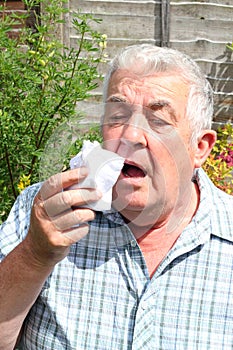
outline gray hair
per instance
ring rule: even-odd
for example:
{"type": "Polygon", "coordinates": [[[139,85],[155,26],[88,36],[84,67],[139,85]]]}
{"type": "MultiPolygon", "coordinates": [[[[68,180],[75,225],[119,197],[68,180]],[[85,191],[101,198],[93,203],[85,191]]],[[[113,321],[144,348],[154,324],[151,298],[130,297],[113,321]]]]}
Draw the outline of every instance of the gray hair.
{"type": "Polygon", "coordinates": [[[186,109],[186,113],[192,133],[191,138],[191,143],[195,142],[198,138],[202,130],[209,129],[211,128],[213,113],[213,92],[210,84],[201,71],[198,65],[188,56],[176,50],[170,48],[164,47],[163,48],[148,44],[130,46],[122,50],[110,63],[109,69],[105,77],[103,95],[105,101],[106,101],[109,82],[112,75],[117,69],[127,69],[139,75],[145,76],[159,72],[179,72],[181,76],[190,84],[190,89],[186,109]]]}

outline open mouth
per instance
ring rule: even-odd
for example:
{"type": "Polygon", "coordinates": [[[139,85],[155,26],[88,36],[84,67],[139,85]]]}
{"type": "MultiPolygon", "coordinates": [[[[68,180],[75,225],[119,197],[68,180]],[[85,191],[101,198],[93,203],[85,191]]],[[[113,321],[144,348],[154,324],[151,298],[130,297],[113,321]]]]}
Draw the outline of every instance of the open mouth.
{"type": "Polygon", "coordinates": [[[132,163],[126,162],[125,162],[123,167],[122,172],[125,177],[136,178],[142,178],[146,176],[146,172],[141,168],[137,165],[132,163]]]}

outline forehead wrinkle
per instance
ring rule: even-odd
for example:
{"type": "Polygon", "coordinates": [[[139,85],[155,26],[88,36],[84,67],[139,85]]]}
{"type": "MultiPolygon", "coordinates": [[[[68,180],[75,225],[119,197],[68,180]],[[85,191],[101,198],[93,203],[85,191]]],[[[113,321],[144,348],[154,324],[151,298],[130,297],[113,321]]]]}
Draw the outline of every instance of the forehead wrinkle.
{"type": "Polygon", "coordinates": [[[112,96],[116,96],[116,97],[121,99],[121,102],[124,102],[132,104],[143,105],[143,101],[145,97],[149,94],[150,90],[150,89],[147,88],[149,87],[144,85],[144,82],[139,79],[129,77],[125,77],[114,85],[113,83],[112,92],[112,96]]]}

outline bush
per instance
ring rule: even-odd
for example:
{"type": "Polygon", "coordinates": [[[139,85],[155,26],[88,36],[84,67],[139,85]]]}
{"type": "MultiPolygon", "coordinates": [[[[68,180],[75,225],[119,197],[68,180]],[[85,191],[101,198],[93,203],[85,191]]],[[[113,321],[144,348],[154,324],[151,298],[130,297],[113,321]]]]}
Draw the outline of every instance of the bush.
{"type": "Polygon", "coordinates": [[[45,147],[43,154],[40,159],[39,169],[38,173],[41,181],[45,180],[54,174],[62,172],[68,170],[70,167],[69,163],[71,158],[73,157],[81,150],[84,140],[95,141],[102,143],[102,136],[100,130],[100,125],[92,123],[80,123],[80,121],[75,118],[70,120],[59,125],[59,126],[54,132],[48,141],[45,147]]]}
{"type": "Polygon", "coordinates": [[[74,15],[72,25],[77,34],[77,50],[63,46],[54,34],[54,29],[62,22],[61,18],[66,11],[64,4],[67,0],[22,0],[28,10],[22,14],[7,14],[5,5],[0,7],[1,14],[0,29],[0,154],[0,221],[5,219],[14,200],[24,187],[38,180],[38,161],[46,143],[53,131],[61,122],[72,117],[76,114],[76,102],[88,98],[96,87],[100,78],[98,71],[98,65],[103,59],[106,42],[106,36],[92,29],[92,23],[100,21],[90,15],[85,15],[78,13],[74,15]],[[17,36],[8,35],[18,26],[22,27],[17,36]],[[32,27],[25,25],[33,15],[36,24],[32,27]],[[43,12],[38,11],[38,7],[43,8],[43,12]]]}
{"type": "MultiPolygon", "coordinates": [[[[223,127],[221,127],[217,130],[218,138],[216,143],[210,155],[206,161],[203,167],[215,185],[222,190],[229,194],[233,195],[233,126],[230,124],[228,124],[223,127]]],[[[228,49],[233,51],[233,42],[226,45],[228,49]]]]}
{"type": "Polygon", "coordinates": [[[204,164],[203,168],[207,173],[215,185],[222,190],[229,194],[233,195],[233,126],[229,124],[217,130],[218,138],[214,147],[210,155],[204,164]]]}

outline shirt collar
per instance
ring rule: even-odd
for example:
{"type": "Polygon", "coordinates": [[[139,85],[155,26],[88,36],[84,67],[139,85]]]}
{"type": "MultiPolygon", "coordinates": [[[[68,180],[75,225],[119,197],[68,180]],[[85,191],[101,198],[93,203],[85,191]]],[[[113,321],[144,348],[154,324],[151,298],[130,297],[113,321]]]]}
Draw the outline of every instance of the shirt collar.
{"type": "Polygon", "coordinates": [[[195,178],[199,187],[201,196],[200,200],[200,204],[197,212],[193,220],[200,220],[200,215],[205,213],[209,218],[209,229],[211,234],[230,241],[233,242],[233,197],[218,189],[211,181],[205,172],[201,168],[197,170],[195,178]]]}
{"type": "MultiPolygon", "coordinates": [[[[200,244],[205,242],[209,238],[211,234],[233,242],[233,214],[231,211],[233,201],[233,197],[221,191],[214,185],[206,174],[200,167],[194,174],[193,181],[197,183],[200,191],[200,201],[198,209],[190,224],[187,226],[182,235],[186,233],[186,231],[193,232],[194,238],[190,237],[191,241],[196,244],[197,240],[200,244]],[[227,207],[226,202],[229,202],[229,207],[227,207]]],[[[111,221],[119,225],[126,226],[121,214],[113,209],[112,210],[104,212],[104,216],[111,221]]]]}

